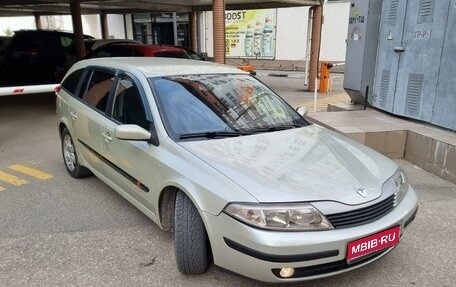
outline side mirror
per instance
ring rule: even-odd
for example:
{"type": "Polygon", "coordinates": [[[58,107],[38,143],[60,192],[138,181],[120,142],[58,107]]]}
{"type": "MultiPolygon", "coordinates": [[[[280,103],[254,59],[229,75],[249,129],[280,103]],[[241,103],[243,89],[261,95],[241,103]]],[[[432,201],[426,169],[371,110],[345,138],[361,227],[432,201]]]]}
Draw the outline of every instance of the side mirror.
{"type": "Polygon", "coordinates": [[[133,125],[127,124],[125,125],[119,125],[115,127],[114,134],[116,138],[123,140],[147,141],[151,139],[152,135],[150,132],[143,128],[137,125],[133,125]]]}
{"type": "Polygon", "coordinates": [[[296,109],[297,113],[303,117],[305,117],[307,115],[308,111],[308,109],[306,107],[302,106],[300,107],[299,107],[296,109]]]}

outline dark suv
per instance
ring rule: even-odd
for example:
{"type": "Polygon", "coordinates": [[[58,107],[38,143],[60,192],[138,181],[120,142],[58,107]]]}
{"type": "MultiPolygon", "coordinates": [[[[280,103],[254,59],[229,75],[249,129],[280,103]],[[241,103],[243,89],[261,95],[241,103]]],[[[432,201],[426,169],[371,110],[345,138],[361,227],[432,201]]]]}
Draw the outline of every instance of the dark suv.
{"type": "MultiPolygon", "coordinates": [[[[66,67],[70,51],[68,49],[74,40],[74,34],[66,32],[46,30],[20,30],[15,31],[7,51],[6,64],[7,71],[13,82],[21,82],[21,84],[48,83],[55,83],[61,80],[63,73],[69,67],[66,67]]],[[[94,38],[84,35],[85,40],[94,38]]]]}

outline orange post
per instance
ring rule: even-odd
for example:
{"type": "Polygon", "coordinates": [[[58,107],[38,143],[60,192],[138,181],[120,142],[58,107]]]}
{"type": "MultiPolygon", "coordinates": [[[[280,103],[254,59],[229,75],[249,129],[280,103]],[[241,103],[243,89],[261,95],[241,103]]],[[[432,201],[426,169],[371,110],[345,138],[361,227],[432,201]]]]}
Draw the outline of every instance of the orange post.
{"type": "Polygon", "coordinates": [[[255,68],[253,65],[250,65],[249,61],[245,59],[243,59],[243,63],[237,66],[240,69],[244,71],[248,72],[253,75],[256,75],[255,68]]]}
{"type": "Polygon", "coordinates": [[[238,65],[237,67],[242,70],[248,72],[252,74],[256,74],[255,71],[255,69],[253,65],[245,64],[241,65],[238,65]]]}
{"type": "Polygon", "coordinates": [[[320,83],[319,92],[322,93],[328,93],[330,89],[330,70],[333,66],[333,64],[331,63],[326,62],[322,62],[321,65],[320,83]]]}

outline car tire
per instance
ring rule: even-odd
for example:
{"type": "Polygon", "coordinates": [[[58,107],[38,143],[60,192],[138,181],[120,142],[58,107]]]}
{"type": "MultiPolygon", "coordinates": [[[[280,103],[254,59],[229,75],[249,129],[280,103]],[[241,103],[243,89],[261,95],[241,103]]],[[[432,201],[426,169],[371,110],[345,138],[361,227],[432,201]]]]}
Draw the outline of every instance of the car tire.
{"type": "Polygon", "coordinates": [[[72,137],[67,128],[64,128],[61,135],[62,154],[65,165],[67,171],[72,177],[77,178],[85,177],[90,175],[91,173],[87,168],[79,164],[77,154],[72,137]]]}
{"type": "Polygon", "coordinates": [[[206,272],[209,266],[209,261],[208,240],[205,227],[201,217],[197,209],[188,196],[182,192],[178,192],[176,196],[175,205],[174,231],[175,235],[175,253],[178,270],[182,273],[187,274],[200,274],[206,272]]]}

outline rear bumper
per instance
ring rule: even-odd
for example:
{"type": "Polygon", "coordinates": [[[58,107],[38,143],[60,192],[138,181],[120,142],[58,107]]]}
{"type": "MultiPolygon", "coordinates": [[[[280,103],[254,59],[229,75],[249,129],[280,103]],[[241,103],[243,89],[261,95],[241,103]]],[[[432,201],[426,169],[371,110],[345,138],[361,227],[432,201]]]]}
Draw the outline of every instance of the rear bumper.
{"type": "Polygon", "coordinates": [[[414,218],[417,211],[417,196],[411,187],[409,191],[400,204],[389,213],[377,221],[365,225],[348,228],[314,232],[278,232],[262,230],[250,227],[222,213],[216,217],[203,212],[204,219],[211,244],[215,264],[223,268],[257,280],[268,282],[292,282],[315,279],[330,276],[358,268],[382,257],[394,248],[389,248],[363,258],[362,260],[350,265],[346,263],[347,243],[399,225],[401,225],[401,239],[408,225],[414,218]],[[293,277],[286,279],[279,277],[280,268],[292,267],[296,270],[293,277]]]}

